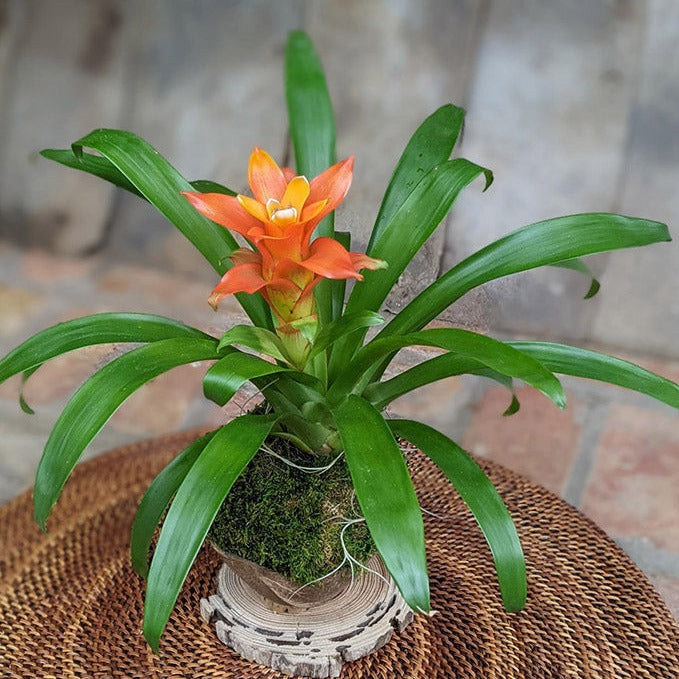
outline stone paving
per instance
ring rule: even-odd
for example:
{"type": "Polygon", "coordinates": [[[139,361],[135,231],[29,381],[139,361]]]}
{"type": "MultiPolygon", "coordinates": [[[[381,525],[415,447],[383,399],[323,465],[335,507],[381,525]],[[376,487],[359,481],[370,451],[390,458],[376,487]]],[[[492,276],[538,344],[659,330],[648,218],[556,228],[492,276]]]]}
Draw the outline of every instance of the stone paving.
{"type": "MultiPolygon", "coordinates": [[[[508,404],[506,392],[478,378],[452,378],[415,392],[393,404],[393,412],[430,423],[455,438],[476,455],[493,459],[534,479],[579,508],[614,538],[648,575],[677,618],[679,614],[679,523],[675,520],[679,501],[679,417],[675,410],[640,395],[582,380],[564,379],[570,407],[560,412],[545,398],[530,388],[520,387],[521,411],[509,418],[500,416],[508,404]]],[[[150,268],[108,261],[104,254],[78,259],[20,250],[0,240],[0,350],[2,354],[33,333],[59,321],[99,311],[140,311],[168,315],[216,333],[243,318],[235,304],[227,304],[215,315],[204,301],[214,282],[207,272],[203,280],[189,279],[150,268]]],[[[71,393],[93,369],[122,350],[116,346],[104,346],[75,352],[48,363],[29,380],[23,394],[37,414],[24,415],[17,403],[21,379],[15,378],[0,386],[0,501],[8,500],[31,485],[40,453],[52,424],[71,393]]],[[[223,410],[203,399],[200,386],[205,365],[196,364],[179,368],[143,387],[114,416],[86,454],[90,456],[120,444],[197,425],[222,423],[251,397],[251,392],[243,392],[231,407],[223,410]]],[[[679,362],[644,356],[623,356],[673,379],[679,381],[679,362]]],[[[417,351],[400,359],[406,365],[417,359],[417,351]]]]}

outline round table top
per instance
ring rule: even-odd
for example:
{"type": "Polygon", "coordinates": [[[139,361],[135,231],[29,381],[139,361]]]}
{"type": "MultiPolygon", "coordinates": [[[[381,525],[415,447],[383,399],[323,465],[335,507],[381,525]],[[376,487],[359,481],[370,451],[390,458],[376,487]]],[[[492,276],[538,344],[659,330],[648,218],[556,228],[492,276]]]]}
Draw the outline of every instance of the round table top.
{"type": "MultiPolygon", "coordinates": [[[[489,550],[471,514],[438,470],[419,453],[412,453],[409,461],[422,506],[442,518],[424,515],[434,617],[421,616],[376,653],[343,667],[342,678],[496,678],[500,679],[559,678],[679,677],[679,627],[644,575],[602,531],[573,508],[543,488],[493,463],[481,462],[514,516],[527,559],[529,597],[523,613],[507,613],[503,610],[489,550]]],[[[218,558],[209,550],[203,550],[192,568],[163,637],[158,656],[149,651],[141,632],[144,583],[132,570],[129,559],[129,533],[136,506],[148,483],[169,459],[198,434],[186,432],[124,447],[80,465],[69,480],[43,535],[33,522],[30,492],[0,507],[0,676],[104,679],[213,678],[283,679],[283,674],[244,660],[217,640],[213,627],[200,619],[200,599],[214,592],[218,558]]]]}

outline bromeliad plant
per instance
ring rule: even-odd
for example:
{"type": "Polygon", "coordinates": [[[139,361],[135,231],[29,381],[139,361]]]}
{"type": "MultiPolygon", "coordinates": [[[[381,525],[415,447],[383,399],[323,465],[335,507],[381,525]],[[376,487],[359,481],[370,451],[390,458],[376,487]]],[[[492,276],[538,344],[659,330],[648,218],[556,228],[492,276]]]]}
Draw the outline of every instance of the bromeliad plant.
{"type": "MultiPolygon", "coordinates": [[[[132,564],[147,580],[144,634],[154,650],[187,574],[227,493],[268,437],[282,437],[317,458],[343,453],[362,514],[376,547],[407,602],[417,612],[431,611],[422,515],[398,438],[407,439],[438,465],[472,511],[491,548],[505,609],[518,612],[526,600],[525,563],[516,530],[500,496],[474,460],[454,442],[429,426],[410,420],[384,418],[390,402],[414,389],[452,375],[469,373],[492,379],[511,389],[514,378],[537,388],[562,409],[566,399],[556,373],[593,378],[639,391],[679,408],[679,386],[640,367],[603,354],[559,344],[529,341],[504,342],[460,328],[427,328],[428,323],[472,288],[501,277],[546,265],[564,266],[589,274],[580,256],[670,240],[664,223],[603,213],[566,216],[525,226],[492,243],[455,265],[387,322],[378,313],[394,284],[451,208],[458,193],[480,175],[492,182],[490,171],[462,158],[449,159],[463,123],[463,110],[445,104],[424,121],[411,138],[389,181],[365,255],[350,252],[350,235],[334,230],[333,211],[349,191],[353,159],[336,162],[333,114],[320,62],[306,34],[292,33],[286,49],[285,84],[296,170],[281,168],[259,147],[250,157],[249,180],[253,196],[239,195],[210,181],[188,182],[147,143],[129,132],[100,128],[74,143],[70,150],[45,150],[42,156],[103,178],[151,202],[196,246],[222,278],[209,299],[215,308],[223,296],[235,294],[253,324],[231,327],[220,339],[168,318],[139,314],[105,313],[61,323],[29,339],[0,362],[0,381],[21,372],[26,378],[51,358],[80,347],[109,342],[141,344],[96,372],[73,396],[52,431],[39,466],[34,491],[35,519],[43,528],[63,486],[85,448],[123,401],[140,386],[175,366],[203,360],[215,361],[204,377],[205,396],[224,406],[248,380],[264,394],[267,411],[242,415],[190,444],[154,480],[139,506],[132,533],[132,564]],[[415,345],[439,348],[441,353],[387,379],[384,373],[399,349],[415,345]],[[167,509],[150,568],[147,560],[154,531],[167,509]],[[368,328],[383,325],[369,340],[368,328]],[[356,279],[347,296],[346,279],[356,279]],[[230,232],[241,234],[242,248],[230,232]]],[[[514,396],[508,413],[519,407],[514,396]]]]}

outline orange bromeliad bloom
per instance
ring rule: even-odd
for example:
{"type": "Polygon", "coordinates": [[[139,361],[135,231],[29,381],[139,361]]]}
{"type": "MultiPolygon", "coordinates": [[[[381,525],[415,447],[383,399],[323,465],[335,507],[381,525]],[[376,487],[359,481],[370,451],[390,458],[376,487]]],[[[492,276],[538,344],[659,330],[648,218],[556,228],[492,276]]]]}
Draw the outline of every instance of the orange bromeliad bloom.
{"type": "Polygon", "coordinates": [[[250,157],[248,176],[253,197],[239,195],[235,197],[214,193],[183,193],[199,212],[213,221],[245,237],[256,249],[240,248],[229,257],[234,265],[215,287],[209,300],[215,309],[223,297],[238,292],[261,293],[273,311],[279,334],[298,333],[292,322],[314,319],[313,287],[323,278],[334,279],[363,278],[358,272],[362,268],[375,269],[384,267],[386,263],[359,253],[350,253],[336,240],[324,236],[311,240],[312,233],[320,221],[339,205],[347,193],[352,180],[353,156],[332,166],[310,181],[305,176],[295,176],[291,168],[281,168],[263,149],[255,148],[250,157]]]}

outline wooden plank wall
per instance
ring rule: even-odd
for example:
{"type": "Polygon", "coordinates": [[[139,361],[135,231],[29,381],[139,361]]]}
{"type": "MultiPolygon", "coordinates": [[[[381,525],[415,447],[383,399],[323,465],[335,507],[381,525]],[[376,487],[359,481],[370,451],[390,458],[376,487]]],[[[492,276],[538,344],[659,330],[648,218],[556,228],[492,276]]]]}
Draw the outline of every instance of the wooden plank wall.
{"type": "Polygon", "coordinates": [[[66,173],[46,162],[38,162],[35,151],[47,147],[62,148],[96,126],[120,127],[128,93],[125,84],[128,68],[123,39],[128,23],[124,3],[116,0],[89,2],[77,0],[7,0],[3,3],[0,42],[9,43],[9,49],[0,51],[2,87],[0,131],[0,209],[2,233],[24,245],[38,245],[66,252],[81,252],[97,245],[112,206],[113,191],[98,181],[71,172],[66,173]]]}
{"type": "MultiPolygon", "coordinates": [[[[676,0],[411,0],[280,0],[276,2],[221,0],[0,0],[0,237],[74,254],[103,248],[112,258],[141,262],[212,281],[212,275],[193,252],[146,204],[84,176],[35,159],[37,148],[62,147],[97,126],[126,127],[147,138],[189,178],[213,178],[243,190],[248,152],[258,143],[283,161],[288,153],[281,61],[286,34],[291,28],[306,27],[322,53],[337,114],[339,155],[357,154],[354,186],[340,216],[352,229],[357,247],[364,245],[391,170],[411,132],[425,116],[447,100],[467,107],[468,119],[459,153],[496,171],[496,183],[486,195],[473,185],[461,198],[445,228],[440,229],[402,281],[389,306],[395,310],[445,267],[515,227],[546,217],[589,210],[617,210],[679,223],[676,186],[679,169],[679,62],[676,45],[679,17],[676,0]]],[[[677,357],[679,250],[675,245],[596,258],[591,262],[605,286],[597,299],[582,302],[587,283],[571,272],[546,269],[482,288],[447,313],[446,318],[468,326],[603,343],[630,349],[639,347],[677,357]]]]}

